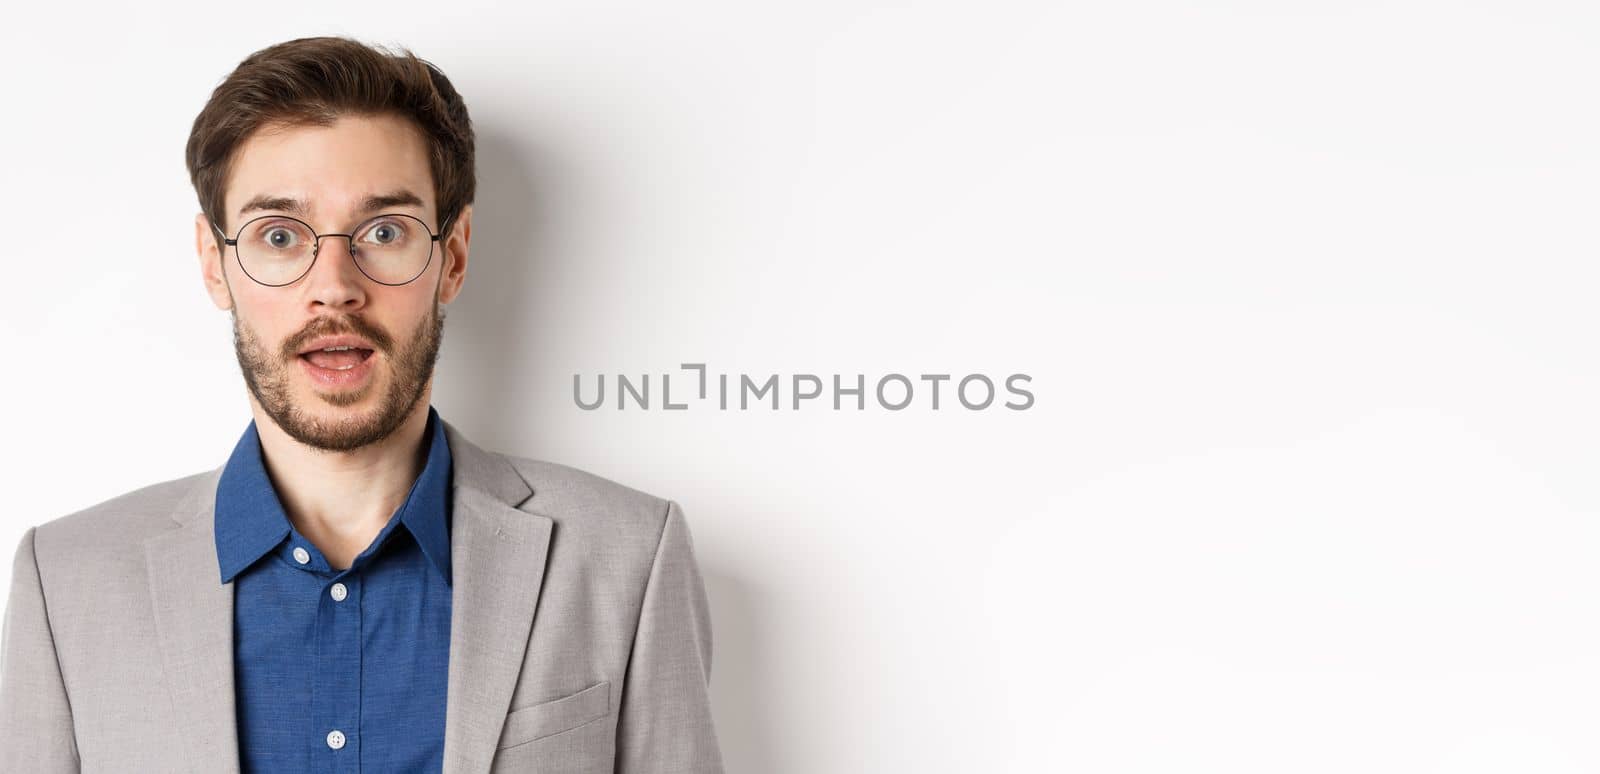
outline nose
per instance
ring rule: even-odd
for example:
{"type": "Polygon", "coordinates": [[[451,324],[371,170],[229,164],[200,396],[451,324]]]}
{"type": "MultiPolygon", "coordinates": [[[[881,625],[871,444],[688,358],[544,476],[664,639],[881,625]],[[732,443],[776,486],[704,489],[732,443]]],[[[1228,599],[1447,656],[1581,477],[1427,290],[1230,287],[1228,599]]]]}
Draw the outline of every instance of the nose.
{"type": "Polygon", "coordinates": [[[349,236],[338,234],[327,234],[319,237],[314,247],[314,257],[311,269],[306,277],[306,290],[310,303],[346,311],[359,308],[365,304],[365,276],[356,265],[350,251],[349,236]]]}

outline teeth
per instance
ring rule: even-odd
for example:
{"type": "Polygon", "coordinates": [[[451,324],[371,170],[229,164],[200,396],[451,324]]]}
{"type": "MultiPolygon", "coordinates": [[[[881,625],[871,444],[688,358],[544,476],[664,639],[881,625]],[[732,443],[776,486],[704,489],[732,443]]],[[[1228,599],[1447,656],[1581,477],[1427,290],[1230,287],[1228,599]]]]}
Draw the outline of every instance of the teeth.
{"type": "Polygon", "coordinates": [[[344,351],[354,349],[354,347],[348,346],[340,346],[336,347],[331,347],[325,348],[321,351],[329,352],[336,351],[344,351]]]}

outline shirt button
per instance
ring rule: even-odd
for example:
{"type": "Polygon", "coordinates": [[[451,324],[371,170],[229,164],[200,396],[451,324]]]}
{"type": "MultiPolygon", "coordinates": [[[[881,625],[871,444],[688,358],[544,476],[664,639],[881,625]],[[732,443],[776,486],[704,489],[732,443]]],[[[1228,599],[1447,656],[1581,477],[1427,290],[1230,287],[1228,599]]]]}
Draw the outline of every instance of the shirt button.
{"type": "Polygon", "coordinates": [[[326,738],[326,742],[329,747],[336,750],[342,748],[346,741],[343,733],[337,729],[329,732],[326,738]]]}
{"type": "Polygon", "coordinates": [[[331,596],[336,601],[343,601],[347,596],[347,589],[345,585],[341,583],[335,583],[331,588],[331,596]]]}
{"type": "Polygon", "coordinates": [[[305,564],[309,562],[309,554],[304,547],[295,547],[293,550],[293,555],[296,561],[302,564],[305,564]]]}

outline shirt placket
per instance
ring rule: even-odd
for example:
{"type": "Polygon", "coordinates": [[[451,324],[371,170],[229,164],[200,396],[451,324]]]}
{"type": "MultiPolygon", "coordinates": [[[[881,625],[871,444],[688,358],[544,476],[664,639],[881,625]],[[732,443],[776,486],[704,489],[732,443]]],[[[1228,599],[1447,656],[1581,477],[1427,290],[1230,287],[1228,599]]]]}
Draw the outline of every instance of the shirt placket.
{"type": "Polygon", "coordinates": [[[360,713],[362,685],[361,674],[362,585],[360,574],[348,569],[322,581],[316,629],[317,652],[313,662],[312,699],[314,729],[320,736],[313,741],[312,760],[322,762],[314,769],[331,774],[354,774],[360,771],[360,713]]]}

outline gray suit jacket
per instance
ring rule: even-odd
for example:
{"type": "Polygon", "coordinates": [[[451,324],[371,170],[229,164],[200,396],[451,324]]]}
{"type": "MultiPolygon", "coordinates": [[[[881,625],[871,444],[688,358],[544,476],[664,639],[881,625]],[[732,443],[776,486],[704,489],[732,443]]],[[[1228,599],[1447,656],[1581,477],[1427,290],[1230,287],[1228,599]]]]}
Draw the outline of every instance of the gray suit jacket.
{"type": "MultiPolygon", "coordinates": [[[[453,579],[443,774],[487,772],[709,774],[723,771],[709,703],[711,632],[707,600],[687,524],[678,504],[566,466],[482,450],[445,422],[453,461],[451,547],[453,579]]],[[[150,486],[28,529],[16,550],[0,648],[0,771],[51,774],[58,772],[218,773],[239,771],[234,700],[232,584],[221,584],[214,542],[214,502],[219,468],[150,486]]]]}

